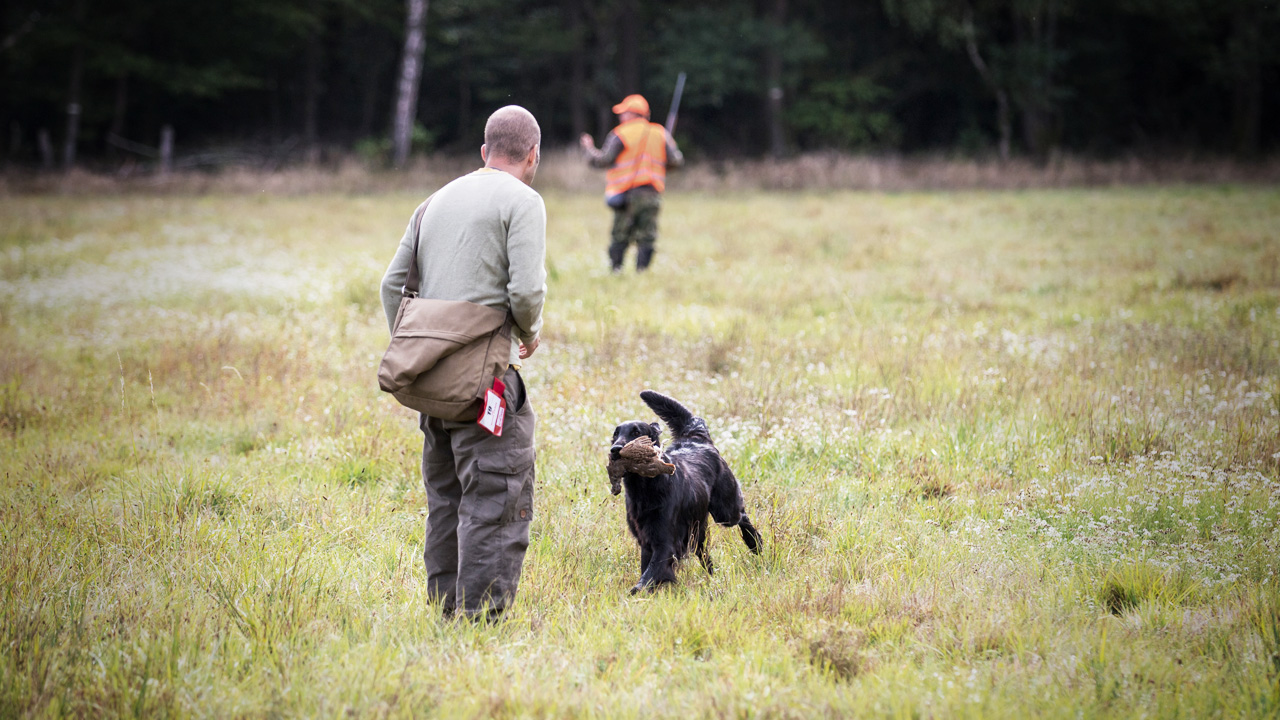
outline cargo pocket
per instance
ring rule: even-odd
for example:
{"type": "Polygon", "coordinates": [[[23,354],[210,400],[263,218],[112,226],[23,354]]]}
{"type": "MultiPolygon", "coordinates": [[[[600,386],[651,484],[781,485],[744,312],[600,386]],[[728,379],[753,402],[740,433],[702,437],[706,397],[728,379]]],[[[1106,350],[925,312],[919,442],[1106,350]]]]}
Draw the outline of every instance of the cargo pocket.
{"type": "Polygon", "coordinates": [[[533,504],[534,452],[532,447],[487,455],[477,459],[477,469],[480,475],[475,520],[487,524],[503,524],[515,521],[528,523],[533,517],[533,504]]]}

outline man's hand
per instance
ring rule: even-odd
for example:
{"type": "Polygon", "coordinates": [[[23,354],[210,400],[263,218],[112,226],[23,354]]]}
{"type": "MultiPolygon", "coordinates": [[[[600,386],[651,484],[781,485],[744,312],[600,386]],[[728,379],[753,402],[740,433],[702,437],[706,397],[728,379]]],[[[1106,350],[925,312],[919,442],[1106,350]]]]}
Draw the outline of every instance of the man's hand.
{"type": "Polygon", "coordinates": [[[528,358],[535,352],[539,345],[540,337],[536,337],[527,344],[525,343],[520,343],[519,348],[519,357],[523,360],[528,358]]]}
{"type": "Polygon", "coordinates": [[[593,138],[588,133],[583,133],[580,138],[580,144],[583,149],[588,150],[594,150],[596,149],[593,138]]]}

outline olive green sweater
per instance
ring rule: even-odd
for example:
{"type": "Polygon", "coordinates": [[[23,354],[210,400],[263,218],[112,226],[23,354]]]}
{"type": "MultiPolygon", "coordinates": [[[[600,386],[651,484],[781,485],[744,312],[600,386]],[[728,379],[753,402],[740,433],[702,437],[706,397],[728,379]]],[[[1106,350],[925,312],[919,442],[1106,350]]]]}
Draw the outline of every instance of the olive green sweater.
{"type": "Polygon", "coordinates": [[[390,328],[394,325],[415,242],[419,240],[418,261],[421,278],[419,296],[426,298],[465,301],[509,311],[514,319],[511,364],[519,366],[518,344],[538,337],[542,324],[542,310],[546,291],[545,248],[546,215],[543,200],[537,192],[507,172],[483,168],[452,181],[435,193],[422,218],[420,238],[412,238],[412,220],[381,283],[381,298],[390,328]]]}

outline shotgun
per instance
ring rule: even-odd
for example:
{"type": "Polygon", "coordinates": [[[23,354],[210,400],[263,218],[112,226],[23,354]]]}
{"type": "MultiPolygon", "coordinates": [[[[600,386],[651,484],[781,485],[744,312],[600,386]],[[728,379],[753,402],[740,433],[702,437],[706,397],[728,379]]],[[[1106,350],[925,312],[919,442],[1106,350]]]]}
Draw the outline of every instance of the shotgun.
{"type": "Polygon", "coordinates": [[[677,79],[672,101],[665,125],[665,129],[669,135],[673,133],[686,78],[685,72],[680,72],[677,79]]]}

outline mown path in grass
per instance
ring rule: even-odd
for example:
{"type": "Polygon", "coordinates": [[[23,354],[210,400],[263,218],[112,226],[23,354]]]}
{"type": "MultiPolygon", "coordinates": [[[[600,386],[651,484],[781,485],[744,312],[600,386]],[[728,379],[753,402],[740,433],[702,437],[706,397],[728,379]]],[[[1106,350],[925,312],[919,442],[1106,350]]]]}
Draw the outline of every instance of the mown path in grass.
{"type": "Polygon", "coordinates": [[[645,276],[606,272],[607,211],[596,197],[549,193],[549,292],[543,345],[525,372],[539,420],[536,514],[520,594],[507,622],[492,627],[445,622],[425,600],[420,552],[425,511],[415,417],[376,390],[375,368],[387,335],[376,288],[418,197],[0,197],[0,542],[0,715],[721,717],[906,716],[1266,716],[1280,711],[1280,252],[1280,193],[1270,189],[1180,188],[957,194],[671,194],[664,205],[656,266],[645,276]],[[678,397],[703,417],[739,478],[767,550],[751,557],[734,531],[712,529],[713,578],[688,562],[675,589],[631,598],[639,558],[602,467],[610,431],[621,420],[652,418],[637,396],[646,387],[678,397]]]}

